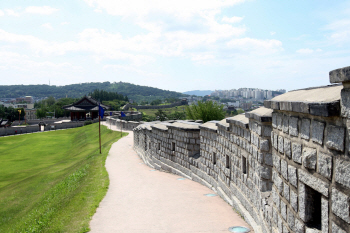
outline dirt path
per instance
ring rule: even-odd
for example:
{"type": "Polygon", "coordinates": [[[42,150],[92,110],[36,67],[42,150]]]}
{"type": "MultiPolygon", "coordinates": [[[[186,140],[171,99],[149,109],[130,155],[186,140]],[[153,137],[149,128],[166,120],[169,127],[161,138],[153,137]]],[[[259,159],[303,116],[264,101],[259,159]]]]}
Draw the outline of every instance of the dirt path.
{"type": "Polygon", "coordinates": [[[179,176],[155,170],[145,165],[132,148],[133,144],[133,132],[129,131],[129,135],[125,137],[113,144],[106,161],[106,167],[109,174],[110,182],[109,189],[105,197],[100,204],[90,223],[91,232],[106,233],[118,232],[119,233],[138,233],[142,232],[151,233],[195,233],[206,232],[210,233],[223,232],[228,232],[228,227],[240,225],[250,226],[234,212],[231,207],[218,196],[209,197],[204,194],[214,194],[214,192],[206,187],[187,179],[183,179],[179,176]]]}

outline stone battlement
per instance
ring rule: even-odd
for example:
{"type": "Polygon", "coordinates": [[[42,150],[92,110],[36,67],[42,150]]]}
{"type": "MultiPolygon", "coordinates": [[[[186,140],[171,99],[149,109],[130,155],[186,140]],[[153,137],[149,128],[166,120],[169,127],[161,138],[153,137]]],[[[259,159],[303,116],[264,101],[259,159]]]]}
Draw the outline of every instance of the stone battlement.
{"type": "Polygon", "coordinates": [[[257,232],[350,232],[350,160],[349,156],[350,96],[347,74],[349,67],[330,72],[331,82],[343,82],[343,85],[337,85],[292,91],[265,102],[264,107],[220,121],[207,122],[203,124],[183,121],[167,122],[157,122],[134,125],[134,148],[142,159],[150,166],[180,175],[201,183],[216,191],[222,198],[242,214],[257,232]]]}

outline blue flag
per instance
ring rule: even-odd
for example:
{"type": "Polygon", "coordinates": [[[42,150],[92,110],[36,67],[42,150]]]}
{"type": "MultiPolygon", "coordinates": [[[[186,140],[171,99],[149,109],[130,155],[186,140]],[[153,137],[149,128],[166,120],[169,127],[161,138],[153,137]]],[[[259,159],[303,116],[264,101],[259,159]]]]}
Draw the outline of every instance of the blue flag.
{"type": "Polygon", "coordinates": [[[124,112],[121,112],[121,117],[126,117],[126,116],[124,112]]]}
{"type": "Polygon", "coordinates": [[[106,110],[102,109],[104,108],[100,106],[100,103],[99,106],[99,115],[101,118],[102,120],[104,116],[104,111],[106,110]]]}

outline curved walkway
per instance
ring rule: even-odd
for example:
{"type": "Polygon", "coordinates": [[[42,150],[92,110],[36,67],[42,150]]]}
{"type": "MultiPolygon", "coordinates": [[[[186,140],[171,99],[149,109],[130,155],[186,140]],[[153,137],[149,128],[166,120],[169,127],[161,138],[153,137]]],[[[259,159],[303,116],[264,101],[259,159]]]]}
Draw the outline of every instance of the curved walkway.
{"type": "MultiPolygon", "coordinates": [[[[155,170],[144,164],[133,149],[133,131],[128,131],[129,135],[121,139],[117,142],[113,144],[106,161],[106,167],[109,174],[110,183],[108,191],[97,210],[90,223],[91,232],[104,233],[110,233],[114,232],[123,233],[138,233],[142,232],[153,233],[195,233],[206,232],[210,233],[223,232],[228,232],[228,227],[241,225],[249,227],[249,225],[237,214],[233,211],[232,207],[225,202],[219,196],[209,197],[204,194],[214,194],[214,192],[206,187],[198,183],[187,179],[183,179],[179,176],[155,170]]],[[[111,126],[113,130],[116,130],[115,126],[111,126]]]]}

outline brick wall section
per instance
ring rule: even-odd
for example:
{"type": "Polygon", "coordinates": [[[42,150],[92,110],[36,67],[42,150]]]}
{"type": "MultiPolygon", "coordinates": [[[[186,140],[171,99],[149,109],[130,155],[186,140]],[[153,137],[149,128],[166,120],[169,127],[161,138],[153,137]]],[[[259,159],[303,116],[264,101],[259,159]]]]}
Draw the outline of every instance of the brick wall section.
{"type": "Polygon", "coordinates": [[[135,129],[135,149],[147,164],[157,169],[163,169],[196,181],[213,189],[226,201],[241,213],[257,232],[298,232],[302,233],[321,232],[350,232],[350,160],[349,156],[350,110],[350,75],[350,67],[348,72],[338,71],[338,76],[332,80],[339,80],[339,77],[347,77],[341,86],[320,87],[290,92],[265,102],[265,107],[227,119],[199,124],[187,122],[163,123],[158,122],[138,125],[135,129]],[[155,151],[146,149],[145,142],[155,146],[155,151]]]}

